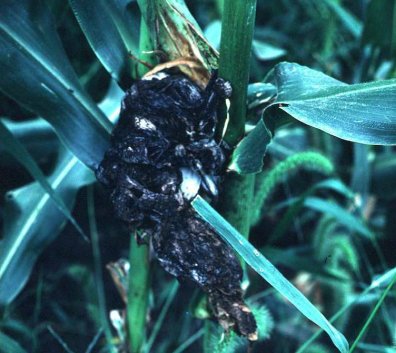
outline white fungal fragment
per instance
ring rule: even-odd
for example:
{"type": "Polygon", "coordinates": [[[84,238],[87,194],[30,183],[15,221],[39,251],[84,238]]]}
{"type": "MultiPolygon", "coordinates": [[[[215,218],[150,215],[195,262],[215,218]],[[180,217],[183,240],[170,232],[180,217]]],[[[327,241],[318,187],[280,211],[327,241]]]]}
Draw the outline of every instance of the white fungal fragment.
{"type": "Polygon", "coordinates": [[[152,130],[152,131],[156,130],[156,126],[150,121],[147,119],[139,117],[135,117],[135,125],[138,129],[145,130],[152,130]]]}
{"type": "Polygon", "coordinates": [[[201,183],[202,179],[199,175],[188,168],[181,168],[180,170],[182,174],[182,178],[183,180],[181,185],[180,186],[180,190],[181,190],[184,197],[188,200],[190,200],[195,197],[198,193],[201,183]]]}
{"type": "Polygon", "coordinates": [[[203,183],[204,185],[207,190],[211,195],[216,196],[218,195],[218,192],[216,184],[212,176],[211,176],[204,174],[204,178],[203,183]]]}

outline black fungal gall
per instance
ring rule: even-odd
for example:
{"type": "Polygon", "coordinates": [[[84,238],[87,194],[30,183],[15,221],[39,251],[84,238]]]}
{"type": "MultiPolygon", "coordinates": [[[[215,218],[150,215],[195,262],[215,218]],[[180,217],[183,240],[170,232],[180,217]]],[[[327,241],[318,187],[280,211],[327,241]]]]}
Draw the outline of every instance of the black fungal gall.
{"type": "Polygon", "coordinates": [[[136,82],[126,93],[122,103],[119,121],[112,134],[111,146],[96,171],[97,179],[111,190],[110,200],[117,217],[127,223],[131,230],[138,230],[150,239],[154,253],[164,269],[181,280],[190,280],[199,285],[208,295],[209,302],[215,316],[225,329],[231,329],[251,340],[257,339],[255,319],[243,301],[241,287],[242,271],[238,260],[231,250],[191,208],[190,201],[199,191],[210,197],[217,197],[219,179],[225,168],[225,151],[215,139],[218,106],[231,95],[231,88],[228,82],[213,75],[205,90],[201,89],[185,76],[160,73],[136,82]]]}

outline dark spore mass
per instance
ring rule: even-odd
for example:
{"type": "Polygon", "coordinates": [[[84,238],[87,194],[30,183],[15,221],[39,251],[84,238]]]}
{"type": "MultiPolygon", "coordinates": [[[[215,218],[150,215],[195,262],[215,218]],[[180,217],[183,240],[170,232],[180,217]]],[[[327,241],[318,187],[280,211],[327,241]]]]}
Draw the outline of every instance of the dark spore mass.
{"type": "Polygon", "coordinates": [[[225,329],[231,329],[251,340],[257,339],[255,319],[243,301],[241,287],[242,271],[238,260],[231,250],[193,210],[189,201],[199,192],[216,198],[219,179],[225,168],[225,151],[215,139],[218,106],[232,93],[229,83],[213,75],[204,91],[185,76],[161,73],[136,82],[126,93],[122,103],[119,121],[112,134],[111,146],[96,171],[97,179],[112,191],[110,198],[116,216],[127,224],[131,230],[139,229],[144,236],[150,239],[155,255],[164,269],[181,280],[192,280],[206,292],[214,314],[225,329]]]}

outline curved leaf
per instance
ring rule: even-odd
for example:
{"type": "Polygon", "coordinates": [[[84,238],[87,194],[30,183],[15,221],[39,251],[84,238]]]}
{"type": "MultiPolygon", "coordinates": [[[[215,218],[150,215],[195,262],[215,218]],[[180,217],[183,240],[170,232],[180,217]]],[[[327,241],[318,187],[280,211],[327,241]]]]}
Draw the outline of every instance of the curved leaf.
{"type": "Polygon", "coordinates": [[[267,104],[275,97],[277,92],[276,88],[273,84],[267,83],[258,82],[258,83],[249,84],[248,88],[247,97],[247,103],[248,109],[251,109],[259,107],[261,105],[267,104]]]}
{"type": "MultiPolygon", "coordinates": [[[[7,201],[4,212],[4,237],[0,253],[0,305],[5,305],[11,302],[27,281],[37,257],[57,236],[65,224],[65,216],[56,206],[55,202],[42,188],[38,181],[10,192],[7,197],[7,201]]],[[[53,173],[48,179],[52,188],[62,199],[67,208],[71,210],[74,204],[75,195],[80,187],[94,180],[92,172],[81,164],[76,157],[74,157],[69,153],[65,153],[53,173]]]]}
{"type": "Polygon", "coordinates": [[[333,342],[340,352],[344,353],[348,353],[348,344],[344,336],[331,325],[330,323],[310,301],[295,287],[256,249],[240,234],[219,214],[203,199],[198,195],[192,203],[193,207],[203,219],[211,225],[214,229],[250,266],[272,286],[277,290],[295,306],[303,315],[326,331],[333,342]]]}
{"type": "Polygon", "coordinates": [[[304,202],[304,206],[308,207],[315,210],[334,217],[339,222],[351,230],[361,234],[369,238],[374,238],[374,235],[362,221],[346,210],[338,205],[334,203],[315,197],[307,197],[304,202]]]}
{"type": "Polygon", "coordinates": [[[274,60],[280,57],[285,56],[287,52],[282,48],[277,47],[265,42],[257,40],[253,40],[252,44],[252,48],[253,52],[258,59],[264,61],[274,60]]]}
{"type": "Polygon", "coordinates": [[[0,63],[2,70],[0,77],[0,90],[28,109],[48,120],[55,129],[60,138],[81,161],[92,168],[99,162],[108,146],[108,142],[111,124],[100,111],[93,101],[88,97],[82,88],[65,54],[58,37],[48,9],[40,1],[24,0],[17,1],[9,0],[0,1],[0,63]]]}
{"type": "Polygon", "coordinates": [[[44,174],[28,152],[26,150],[22,144],[17,140],[7,128],[0,119],[0,144],[22,164],[28,171],[34,179],[38,181],[41,186],[50,196],[55,203],[56,207],[62,212],[64,216],[68,218],[74,226],[83,237],[86,237],[84,233],[73,217],[61,198],[59,196],[51,187],[47,181],[44,174]]]}
{"type": "Polygon", "coordinates": [[[87,0],[69,0],[70,5],[91,47],[107,71],[111,74],[113,78],[119,82],[132,74],[128,69],[132,63],[129,54],[132,53],[138,57],[138,40],[137,33],[132,30],[134,26],[134,20],[127,10],[127,2],[120,0],[98,0],[94,2],[87,0]]]}
{"type": "MultiPolygon", "coordinates": [[[[11,302],[22,289],[27,280],[38,257],[59,234],[66,222],[66,217],[59,211],[54,202],[37,182],[31,184],[10,192],[5,206],[4,217],[3,241],[0,250],[0,305],[5,305],[11,302]]],[[[71,153],[64,152],[59,160],[52,175],[48,178],[48,182],[70,211],[73,207],[74,201],[79,188],[95,181],[94,174],[75,158],[71,153]]],[[[108,117],[110,121],[114,121],[119,112],[119,103],[123,93],[114,83],[110,88],[109,92],[105,99],[101,102],[100,107],[108,117]]]]}
{"type": "Polygon", "coordinates": [[[261,171],[263,166],[263,161],[268,145],[271,141],[272,135],[265,126],[263,121],[260,120],[254,129],[244,138],[240,141],[233,153],[231,163],[228,168],[237,172],[240,174],[246,174],[257,173],[261,171]]]}
{"type": "Polygon", "coordinates": [[[281,63],[275,67],[274,77],[278,91],[277,100],[271,105],[272,109],[265,110],[266,118],[275,119],[272,108],[277,107],[299,121],[322,130],[330,134],[346,140],[367,144],[388,145],[396,144],[396,79],[351,85],[347,85],[312,69],[292,63],[281,63]]]}

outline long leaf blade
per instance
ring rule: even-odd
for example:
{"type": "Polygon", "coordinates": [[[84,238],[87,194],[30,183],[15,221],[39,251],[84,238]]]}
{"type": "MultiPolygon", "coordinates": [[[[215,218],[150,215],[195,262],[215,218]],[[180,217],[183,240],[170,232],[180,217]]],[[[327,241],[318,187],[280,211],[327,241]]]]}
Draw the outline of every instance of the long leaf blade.
{"type": "MultiPolygon", "coordinates": [[[[65,225],[66,217],[59,211],[54,202],[44,190],[37,181],[10,192],[7,196],[4,212],[3,242],[0,251],[0,306],[10,304],[22,289],[27,281],[38,257],[59,234],[65,225]]],[[[93,173],[87,168],[74,156],[70,153],[63,151],[53,173],[48,179],[49,184],[62,199],[68,209],[72,210],[78,190],[82,187],[95,181],[93,173]]],[[[110,89],[105,99],[101,102],[100,107],[108,117],[110,121],[114,121],[118,115],[119,109],[119,102],[123,93],[114,83],[110,89]]]]}
{"type": "Polygon", "coordinates": [[[51,187],[42,171],[28,152],[24,147],[12,134],[0,119],[0,145],[16,158],[28,171],[35,180],[38,181],[41,186],[50,196],[54,201],[59,210],[64,214],[80,233],[85,237],[84,233],[60,197],[51,187]]]}
{"type": "MultiPolygon", "coordinates": [[[[65,223],[65,215],[60,212],[52,198],[44,191],[37,181],[28,185],[13,191],[8,194],[5,210],[4,237],[0,253],[0,305],[9,304],[21,290],[28,279],[34,264],[39,255],[57,236],[65,223]]],[[[67,208],[71,210],[74,203],[75,195],[80,187],[94,180],[92,172],[80,163],[77,158],[68,153],[63,156],[54,172],[49,178],[49,182],[52,188],[62,199],[67,208]]]]}
{"type": "Polygon", "coordinates": [[[109,73],[119,82],[123,80],[127,76],[131,76],[132,72],[128,72],[128,67],[131,62],[130,52],[137,56],[138,50],[137,43],[138,39],[133,29],[134,22],[126,8],[128,2],[117,0],[97,0],[94,4],[89,0],[69,0],[70,5],[90,45],[98,58],[109,73]]]}
{"type": "Polygon", "coordinates": [[[348,353],[348,343],[343,335],[331,325],[328,321],[310,301],[279,272],[271,263],[240,234],[219,214],[203,199],[198,195],[192,203],[194,208],[205,221],[209,223],[224,240],[231,245],[244,260],[262,277],[285,297],[303,314],[310,320],[315,323],[326,331],[337,348],[341,353],[348,353]]]}
{"type": "Polygon", "coordinates": [[[88,96],[84,92],[64,52],[47,8],[37,1],[25,0],[17,1],[5,0],[0,3],[0,64],[2,68],[2,74],[0,78],[0,90],[28,109],[36,113],[49,121],[62,141],[68,146],[79,159],[92,168],[99,162],[108,146],[109,135],[111,124],[88,96]]]}
{"type": "Polygon", "coordinates": [[[338,222],[344,225],[353,231],[363,235],[370,239],[374,238],[374,235],[360,219],[356,217],[340,206],[334,203],[315,197],[307,197],[304,202],[304,206],[305,206],[328,215],[330,215],[337,219],[338,222]]]}
{"type": "MultiPolygon", "coordinates": [[[[380,145],[396,145],[396,79],[351,85],[347,85],[321,73],[303,66],[293,63],[281,63],[275,67],[274,76],[278,90],[278,95],[276,100],[270,107],[278,107],[299,121],[324,131],[339,138],[360,143],[380,145]]],[[[265,114],[270,118],[276,118],[271,114],[273,110],[267,109],[265,114]]]]}

